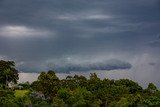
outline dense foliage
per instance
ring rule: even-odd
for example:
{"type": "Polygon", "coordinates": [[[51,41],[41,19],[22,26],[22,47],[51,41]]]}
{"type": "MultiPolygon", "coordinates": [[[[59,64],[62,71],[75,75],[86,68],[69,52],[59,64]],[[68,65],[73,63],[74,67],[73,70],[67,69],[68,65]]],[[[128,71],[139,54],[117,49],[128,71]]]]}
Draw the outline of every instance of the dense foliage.
{"type": "Polygon", "coordinates": [[[15,63],[12,61],[8,61],[0,60],[0,85],[3,86],[7,87],[9,83],[13,82],[11,83],[17,83],[18,78],[19,80],[18,75],[18,70],[15,69],[15,63]]]}
{"type": "Polygon", "coordinates": [[[68,76],[64,79],[60,80],[55,74],[54,71],[49,70],[51,71],[46,72],[42,72],[39,76],[37,80],[30,84],[28,82],[19,84],[15,87],[13,87],[10,89],[3,87],[0,88],[0,106],[3,107],[160,107],[160,92],[157,88],[153,83],[149,83],[147,88],[143,89],[139,84],[131,80],[127,79],[114,80],[106,79],[100,79],[95,73],[91,73],[90,78],[88,79],[82,75],[68,76]]]}

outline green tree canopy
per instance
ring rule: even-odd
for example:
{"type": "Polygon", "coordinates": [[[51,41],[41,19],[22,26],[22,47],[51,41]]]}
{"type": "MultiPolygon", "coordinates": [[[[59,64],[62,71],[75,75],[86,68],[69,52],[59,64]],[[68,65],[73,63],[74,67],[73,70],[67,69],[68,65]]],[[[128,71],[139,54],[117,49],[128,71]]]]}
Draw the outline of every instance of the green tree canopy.
{"type": "Polygon", "coordinates": [[[18,74],[18,70],[16,70],[14,61],[8,61],[0,60],[0,84],[3,85],[8,86],[8,85],[10,82],[17,83],[18,78],[19,80],[18,74]]]}
{"type": "Polygon", "coordinates": [[[60,82],[59,78],[55,75],[54,71],[49,70],[48,72],[43,72],[39,75],[38,80],[32,83],[33,88],[37,91],[42,92],[46,97],[50,97],[52,100],[52,98],[57,92],[59,89],[60,85],[59,81],[60,82]]]}

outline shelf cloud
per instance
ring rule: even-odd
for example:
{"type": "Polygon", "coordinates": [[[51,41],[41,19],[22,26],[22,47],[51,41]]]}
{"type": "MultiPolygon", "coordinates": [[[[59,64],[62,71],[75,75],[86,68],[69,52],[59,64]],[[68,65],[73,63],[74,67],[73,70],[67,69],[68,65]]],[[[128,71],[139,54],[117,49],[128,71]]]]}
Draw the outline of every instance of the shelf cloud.
{"type": "Polygon", "coordinates": [[[56,70],[54,71],[57,72],[69,73],[73,71],[76,72],[84,72],[98,70],[108,70],[106,71],[115,70],[129,69],[133,66],[130,63],[121,61],[122,60],[110,59],[112,60],[108,60],[103,62],[97,62],[93,63],[87,62],[79,64],[71,63],[67,63],[64,65],[53,65],[56,67],[52,69],[56,70]]]}

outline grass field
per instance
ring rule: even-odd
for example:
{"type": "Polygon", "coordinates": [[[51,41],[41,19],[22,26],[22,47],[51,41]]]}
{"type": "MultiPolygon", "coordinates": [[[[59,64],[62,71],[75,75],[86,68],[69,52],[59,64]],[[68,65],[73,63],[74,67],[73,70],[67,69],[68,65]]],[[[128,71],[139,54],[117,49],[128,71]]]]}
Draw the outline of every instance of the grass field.
{"type": "Polygon", "coordinates": [[[15,90],[15,97],[22,97],[30,91],[28,90],[15,90]]]}

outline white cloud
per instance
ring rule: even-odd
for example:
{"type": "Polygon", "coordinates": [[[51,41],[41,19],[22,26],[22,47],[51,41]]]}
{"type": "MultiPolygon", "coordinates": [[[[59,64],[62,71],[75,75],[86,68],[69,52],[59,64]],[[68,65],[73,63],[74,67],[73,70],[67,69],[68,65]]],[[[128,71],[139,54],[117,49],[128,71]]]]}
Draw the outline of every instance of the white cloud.
{"type": "Polygon", "coordinates": [[[0,28],[0,36],[10,37],[14,38],[25,37],[36,37],[34,36],[39,37],[45,37],[51,32],[48,31],[30,28],[25,26],[21,26],[11,25],[6,25],[8,26],[4,26],[0,28]]]}
{"type": "Polygon", "coordinates": [[[111,16],[107,15],[96,14],[94,15],[90,15],[86,16],[86,19],[106,19],[113,18],[111,16]]]}
{"type": "Polygon", "coordinates": [[[0,55],[0,60],[9,60],[9,58],[8,57],[4,55],[0,55]]]}
{"type": "Polygon", "coordinates": [[[59,15],[57,18],[58,19],[70,21],[77,20],[102,20],[114,18],[112,16],[99,13],[87,13],[89,12],[86,13],[72,14],[59,15]]]}
{"type": "Polygon", "coordinates": [[[36,81],[39,75],[38,73],[19,73],[19,78],[18,82],[20,83],[25,82],[27,81],[31,83],[31,82],[36,81]]]}

